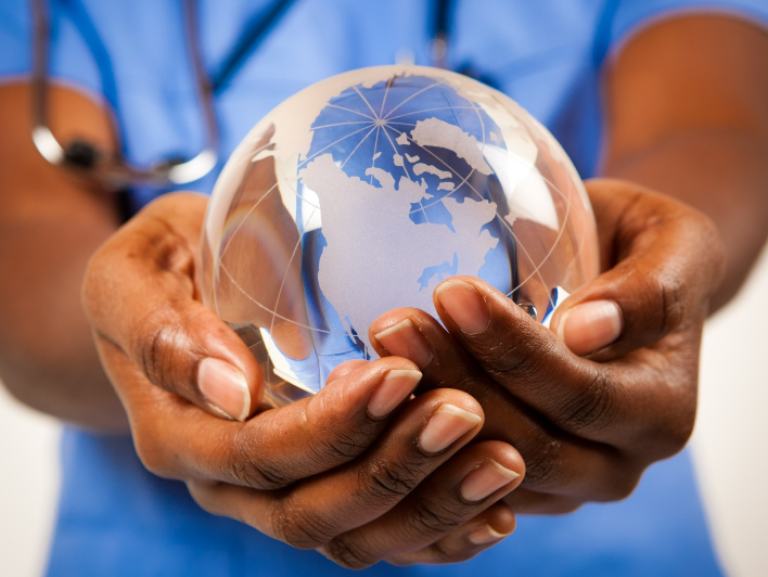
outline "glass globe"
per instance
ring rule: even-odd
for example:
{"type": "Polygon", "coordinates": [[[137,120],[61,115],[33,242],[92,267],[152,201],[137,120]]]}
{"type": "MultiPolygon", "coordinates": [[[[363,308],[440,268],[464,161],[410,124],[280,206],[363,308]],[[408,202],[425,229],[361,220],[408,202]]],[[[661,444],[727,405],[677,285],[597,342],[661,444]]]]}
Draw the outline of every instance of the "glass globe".
{"type": "Polygon", "coordinates": [[[201,274],[203,300],[241,336],[263,367],[267,402],[278,406],[318,392],[330,371],[344,360],[376,358],[367,330],[374,319],[390,309],[405,306],[421,308],[436,317],[431,294],[438,283],[453,275],[474,275],[492,284],[545,325],[560,302],[599,271],[595,222],[583,184],[568,157],[548,131],[508,97],[472,79],[440,69],[410,66],[387,66],[357,70],[322,81],[289,98],[260,121],[234,152],[215,186],[204,225],[201,274]]]}

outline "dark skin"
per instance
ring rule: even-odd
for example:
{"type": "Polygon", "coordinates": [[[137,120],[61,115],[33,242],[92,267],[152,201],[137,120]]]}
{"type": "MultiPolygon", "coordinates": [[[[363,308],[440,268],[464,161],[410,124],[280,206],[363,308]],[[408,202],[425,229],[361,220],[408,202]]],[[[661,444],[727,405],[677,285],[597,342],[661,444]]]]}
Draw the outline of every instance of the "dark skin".
{"type": "MultiPolygon", "coordinates": [[[[677,452],[686,442],[694,422],[699,341],[704,318],[737,292],[768,232],[768,107],[768,35],[745,22],[721,17],[686,17],[655,25],[633,38],[607,71],[605,84],[608,127],[603,174],[621,180],[595,180],[587,183],[599,226],[603,274],[573,295],[555,315],[552,332],[535,323],[492,288],[473,278],[450,279],[436,291],[437,309],[448,331],[419,310],[399,309],[381,317],[370,330],[385,359],[342,366],[319,396],[283,409],[256,412],[262,384],[257,364],[235,335],[199,302],[194,276],[205,199],[196,195],[170,195],[152,204],[118,232],[116,212],[108,197],[46,165],[30,146],[25,113],[29,95],[25,84],[0,88],[0,163],[0,277],[13,280],[0,284],[0,372],[9,390],[28,405],[97,430],[124,430],[126,414],[140,456],[151,472],[186,481],[196,501],[212,512],[233,517],[298,547],[317,549],[344,566],[363,567],[382,559],[400,564],[460,561],[499,541],[514,528],[514,512],[564,513],[587,501],[615,500],[627,496],[649,464],[677,452]],[[206,357],[224,361],[241,373],[248,385],[248,421],[227,421],[212,414],[200,390],[200,365],[206,357]],[[468,428],[441,452],[424,451],[424,428],[446,404],[459,409],[468,428]],[[401,401],[382,417],[370,414],[388,373],[413,375],[423,373],[418,397],[401,401]],[[478,501],[468,502],[461,493],[470,472],[491,462],[518,474],[478,501]],[[616,315],[586,318],[580,304],[610,302],[616,315]],[[473,312],[471,327],[450,306],[458,302],[473,312]],[[336,503],[334,495],[349,489],[355,483],[351,503],[336,503]],[[83,276],[86,317],[75,311],[83,276]],[[477,544],[469,536],[483,529],[488,540],[477,544]],[[402,529],[416,526],[419,540],[402,529]]],[[[54,89],[53,120],[58,135],[83,133],[107,146],[113,139],[105,111],[73,91],[54,89]]]]}
{"type": "Polygon", "coordinates": [[[372,339],[381,356],[393,354],[415,361],[424,375],[422,383],[430,388],[458,383],[484,406],[487,423],[479,438],[501,439],[513,444],[525,458],[527,473],[523,486],[506,499],[517,513],[555,514],[573,511],[586,501],[612,501],[629,496],[647,465],[680,451],[690,435],[695,416],[698,355],[702,324],[707,315],[707,285],[720,274],[712,255],[720,250],[710,223],[685,206],[622,181],[593,181],[589,187],[601,228],[610,226],[623,259],[595,282],[573,296],[576,302],[607,298],[617,302],[624,316],[623,338],[584,357],[576,356],[554,332],[534,322],[499,291],[472,277],[455,277],[436,287],[435,305],[446,328],[418,309],[397,309],[379,318],[370,329],[373,336],[396,326],[395,331],[372,339]],[[453,298],[476,325],[469,330],[453,317],[443,302],[453,298]],[[661,264],[679,276],[664,279],[663,291],[652,274],[661,264]],[[665,302],[663,295],[679,282],[690,283],[690,290],[665,302]],[[642,220],[641,233],[631,226],[634,218],[642,220]]]}

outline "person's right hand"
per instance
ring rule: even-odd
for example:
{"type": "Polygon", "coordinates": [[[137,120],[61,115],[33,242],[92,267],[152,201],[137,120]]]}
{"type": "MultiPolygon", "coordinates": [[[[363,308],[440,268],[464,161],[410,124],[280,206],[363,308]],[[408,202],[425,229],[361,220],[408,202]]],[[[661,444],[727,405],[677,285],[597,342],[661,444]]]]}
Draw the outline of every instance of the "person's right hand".
{"type": "Polygon", "coordinates": [[[227,325],[200,303],[195,279],[196,257],[207,199],[195,194],[173,194],[155,201],[115,234],[92,258],[84,281],[83,297],[102,362],[126,409],[138,455],[149,470],[162,477],[184,480],[197,503],[212,513],[233,517],[297,548],[314,548],[341,565],[360,569],[383,559],[396,564],[456,562],[470,557],[512,532],[515,522],[512,511],[500,500],[519,484],[525,467],[519,453],[507,443],[489,441],[467,445],[483,426],[482,407],[469,394],[453,389],[436,389],[409,400],[422,375],[413,363],[400,357],[346,363],[335,369],[319,394],[286,407],[258,412],[262,384],[258,365],[247,347],[227,325]],[[220,419],[221,412],[236,418],[220,419]]]}

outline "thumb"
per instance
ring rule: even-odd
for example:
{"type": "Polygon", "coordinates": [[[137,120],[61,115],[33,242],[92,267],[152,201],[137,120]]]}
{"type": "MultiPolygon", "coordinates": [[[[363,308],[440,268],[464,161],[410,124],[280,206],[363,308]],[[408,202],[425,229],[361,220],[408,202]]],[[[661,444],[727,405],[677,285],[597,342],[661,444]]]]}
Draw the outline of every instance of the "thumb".
{"type": "Polygon", "coordinates": [[[550,327],[574,353],[597,360],[608,360],[658,341],[669,334],[693,324],[700,324],[706,316],[710,297],[718,285],[722,270],[723,252],[718,233],[709,219],[698,211],[670,198],[622,181],[596,180],[587,184],[597,219],[603,263],[610,268],[566,300],[554,315],[550,327]]]}
{"type": "MultiPolygon", "coordinates": [[[[198,195],[174,194],[155,201],[117,232],[90,260],[83,286],[83,304],[99,344],[108,344],[112,347],[98,346],[109,374],[108,360],[102,351],[117,349],[154,385],[180,396],[218,415],[243,421],[256,410],[262,393],[261,375],[258,364],[246,345],[227,325],[195,298],[197,291],[194,280],[195,263],[206,200],[198,195]]],[[[112,381],[120,394],[121,382],[112,381]]]]}

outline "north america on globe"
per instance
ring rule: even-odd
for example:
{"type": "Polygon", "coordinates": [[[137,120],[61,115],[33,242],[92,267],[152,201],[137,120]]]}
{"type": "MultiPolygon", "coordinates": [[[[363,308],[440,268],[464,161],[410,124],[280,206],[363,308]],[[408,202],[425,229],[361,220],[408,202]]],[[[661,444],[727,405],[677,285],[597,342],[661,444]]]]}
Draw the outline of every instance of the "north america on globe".
{"type": "Polygon", "coordinates": [[[499,239],[490,234],[486,227],[497,215],[497,204],[485,199],[451,195],[465,180],[438,156],[424,153],[438,149],[451,154],[475,171],[486,175],[492,172],[484,160],[476,138],[455,125],[434,116],[415,121],[411,130],[402,131],[382,126],[385,151],[374,153],[362,175],[349,175],[345,169],[347,162],[339,162],[331,152],[316,155],[298,172],[303,185],[317,195],[322,217],[322,234],[326,243],[319,258],[318,281],[320,290],[336,311],[347,333],[356,335],[369,355],[372,351],[367,332],[368,326],[383,312],[401,306],[417,307],[434,314],[432,291],[441,280],[454,275],[478,275],[489,251],[498,245],[499,239]],[[446,214],[431,220],[424,209],[437,204],[446,214]],[[420,212],[423,218],[414,218],[414,212],[420,212]],[[376,166],[377,160],[388,169],[376,166]],[[390,162],[381,162],[386,154],[390,162]]]}

